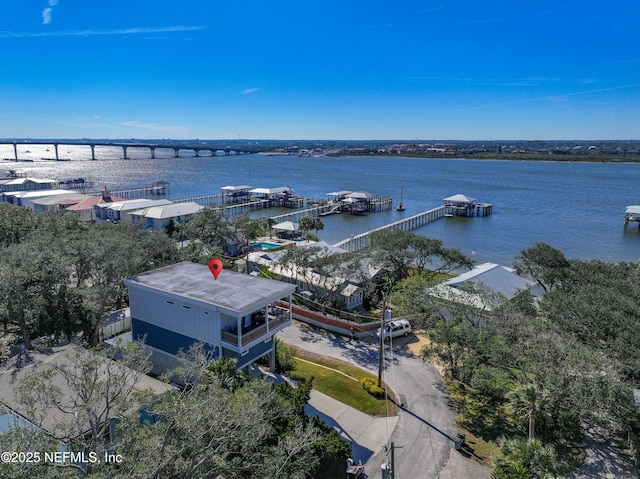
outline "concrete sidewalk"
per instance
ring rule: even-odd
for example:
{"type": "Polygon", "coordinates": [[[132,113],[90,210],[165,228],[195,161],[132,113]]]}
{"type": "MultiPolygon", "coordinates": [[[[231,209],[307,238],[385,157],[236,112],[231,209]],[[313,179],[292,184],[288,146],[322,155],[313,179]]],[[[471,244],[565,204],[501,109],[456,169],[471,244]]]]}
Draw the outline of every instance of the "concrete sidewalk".
{"type": "Polygon", "coordinates": [[[342,403],[318,391],[312,390],[310,400],[304,411],[311,416],[317,416],[328,425],[333,428],[345,439],[351,442],[353,458],[356,462],[361,461],[365,463],[378,451],[382,449],[387,442],[398,421],[398,416],[383,418],[374,418],[342,403]]]}
{"type": "MultiPolygon", "coordinates": [[[[365,463],[388,442],[388,438],[398,422],[398,417],[376,418],[361,412],[316,390],[311,390],[310,399],[305,408],[305,412],[312,417],[317,417],[339,433],[343,438],[352,444],[352,457],[356,462],[361,461],[365,463]]],[[[259,368],[249,372],[255,376],[261,375],[267,380],[277,383],[291,381],[278,374],[259,368]]]]}

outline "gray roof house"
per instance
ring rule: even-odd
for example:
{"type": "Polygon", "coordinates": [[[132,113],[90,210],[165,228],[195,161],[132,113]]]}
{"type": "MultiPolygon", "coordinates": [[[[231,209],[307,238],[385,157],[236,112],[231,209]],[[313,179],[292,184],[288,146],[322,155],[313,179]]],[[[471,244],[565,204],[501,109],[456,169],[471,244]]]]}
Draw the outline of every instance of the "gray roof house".
{"type": "Polygon", "coordinates": [[[493,263],[485,263],[476,266],[470,271],[461,274],[429,289],[427,293],[437,298],[470,306],[484,313],[490,313],[493,307],[491,299],[476,291],[484,288],[490,293],[497,293],[508,300],[512,299],[519,290],[530,291],[534,298],[539,293],[537,284],[534,280],[519,276],[514,269],[493,263]]]}
{"type": "Polygon", "coordinates": [[[143,340],[153,351],[154,374],[169,370],[177,364],[179,350],[187,350],[193,344],[202,342],[213,357],[235,358],[239,368],[244,368],[268,353],[273,367],[274,335],[291,324],[290,305],[295,286],[269,279],[223,270],[215,281],[207,266],[188,262],[183,262],[133,276],[124,280],[129,289],[132,335],[134,340],[143,340]],[[281,301],[289,306],[288,312],[275,305],[281,301]]]}

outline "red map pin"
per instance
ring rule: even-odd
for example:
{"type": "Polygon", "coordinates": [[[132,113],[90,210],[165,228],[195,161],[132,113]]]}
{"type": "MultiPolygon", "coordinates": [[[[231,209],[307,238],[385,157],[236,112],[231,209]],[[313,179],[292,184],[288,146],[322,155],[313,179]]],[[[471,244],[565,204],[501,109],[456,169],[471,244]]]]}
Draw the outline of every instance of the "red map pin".
{"type": "Polygon", "coordinates": [[[209,268],[212,273],[214,277],[214,280],[217,280],[218,275],[219,275],[223,268],[223,264],[221,260],[219,259],[212,259],[208,264],[209,268]]]}

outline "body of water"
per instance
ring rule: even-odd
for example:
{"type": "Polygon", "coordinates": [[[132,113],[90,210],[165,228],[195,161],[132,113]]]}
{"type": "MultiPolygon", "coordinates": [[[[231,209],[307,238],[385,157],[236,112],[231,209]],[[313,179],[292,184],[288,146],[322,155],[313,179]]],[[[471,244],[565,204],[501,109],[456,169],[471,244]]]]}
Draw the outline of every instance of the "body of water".
{"type": "MultiPolygon", "coordinates": [[[[149,159],[149,150],[128,148],[129,160],[122,160],[122,148],[96,147],[97,161],[92,161],[89,146],[60,146],[59,156],[72,161],[60,162],[39,160],[55,155],[45,146],[21,145],[18,156],[34,162],[1,161],[0,168],[13,169],[31,176],[61,179],[82,177],[95,180],[97,186],[115,189],[148,185],[157,179],[171,182],[171,198],[219,193],[222,186],[248,184],[254,187],[291,186],[298,194],[324,199],[329,192],[343,190],[365,190],[375,194],[390,195],[394,198],[394,210],[362,216],[338,215],[324,217],[325,229],[319,232],[320,238],[331,243],[441,205],[445,197],[460,193],[494,205],[492,216],[470,218],[445,218],[420,228],[417,233],[440,239],[449,247],[457,247],[467,253],[475,250],[474,259],[478,262],[492,261],[511,266],[518,252],[541,240],[563,251],[567,257],[611,261],[638,261],[640,257],[640,233],[637,223],[624,228],[623,217],[626,206],[640,203],[640,164],[534,162],[495,160],[422,159],[371,157],[309,157],[253,155],[206,157],[187,156],[188,152],[181,152],[182,158],[173,158],[173,151],[156,150],[157,159],[149,159]],[[405,210],[402,214],[395,210],[402,187],[405,210]]],[[[13,146],[0,145],[0,159],[13,158],[13,146]]],[[[259,213],[270,215],[291,211],[270,209],[259,213]]]]}

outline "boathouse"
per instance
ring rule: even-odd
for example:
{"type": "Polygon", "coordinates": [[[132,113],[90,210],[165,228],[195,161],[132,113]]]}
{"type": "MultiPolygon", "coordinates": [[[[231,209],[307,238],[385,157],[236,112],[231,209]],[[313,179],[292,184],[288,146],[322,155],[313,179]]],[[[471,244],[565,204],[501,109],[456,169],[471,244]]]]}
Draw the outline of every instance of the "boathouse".
{"type": "Polygon", "coordinates": [[[443,199],[445,208],[445,216],[465,216],[469,217],[477,215],[480,216],[486,216],[492,213],[492,205],[487,203],[478,203],[475,198],[470,197],[463,194],[457,194],[443,199]]]}
{"type": "Polygon", "coordinates": [[[239,368],[244,368],[268,353],[271,367],[275,367],[274,344],[274,335],[291,324],[291,295],[295,290],[295,286],[279,281],[223,270],[215,281],[206,265],[183,262],[136,275],[125,280],[129,293],[131,314],[132,336],[135,341],[144,340],[153,353],[154,373],[159,374],[177,365],[179,349],[186,350],[193,344],[202,342],[214,358],[235,358],[239,368]],[[277,301],[288,302],[288,311],[274,307],[277,301]]]}
{"type": "Polygon", "coordinates": [[[624,222],[625,226],[630,222],[638,222],[640,227],[640,205],[632,205],[627,207],[625,213],[624,222]]]}
{"type": "Polygon", "coordinates": [[[248,201],[252,187],[247,185],[236,185],[238,186],[229,185],[221,188],[224,198],[224,203],[240,203],[248,201]]]}

